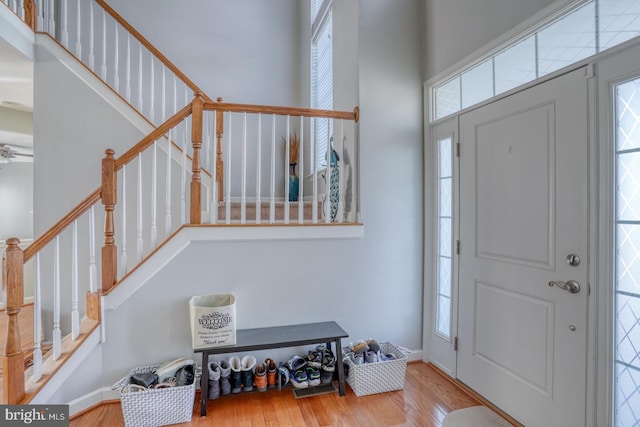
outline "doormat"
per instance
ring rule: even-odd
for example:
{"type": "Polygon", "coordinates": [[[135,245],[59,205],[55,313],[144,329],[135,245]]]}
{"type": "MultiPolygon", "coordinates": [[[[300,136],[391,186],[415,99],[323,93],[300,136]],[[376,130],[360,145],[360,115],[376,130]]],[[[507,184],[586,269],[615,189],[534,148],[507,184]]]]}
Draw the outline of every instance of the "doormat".
{"type": "Polygon", "coordinates": [[[293,389],[293,394],[296,399],[307,397],[320,395],[335,392],[337,391],[333,383],[329,383],[327,384],[323,384],[318,386],[305,388],[301,389],[293,389]]]}
{"type": "Polygon", "coordinates": [[[446,415],[442,423],[442,427],[512,427],[512,425],[493,411],[486,407],[482,406],[476,406],[474,407],[466,408],[453,411],[446,415]]]}

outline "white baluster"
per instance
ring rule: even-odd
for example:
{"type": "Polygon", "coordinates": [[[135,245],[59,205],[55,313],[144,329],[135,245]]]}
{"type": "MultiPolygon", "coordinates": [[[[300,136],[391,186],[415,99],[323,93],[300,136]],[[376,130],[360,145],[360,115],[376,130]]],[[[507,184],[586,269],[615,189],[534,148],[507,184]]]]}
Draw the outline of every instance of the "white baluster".
{"type": "Polygon", "coordinates": [[[81,15],[80,0],[76,0],[76,25],[77,29],[76,46],[76,57],[81,60],[81,15]]]}
{"type": "Polygon", "coordinates": [[[96,263],[95,238],[95,210],[93,205],[90,210],[89,223],[89,286],[90,292],[97,292],[97,267],[96,263]]]}
{"type": "MultiPolygon", "coordinates": [[[[187,143],[186,130],[182,132],[182,147],[181,168],[182,166],[181,175],[181,224],[186,224],[186,194],[188,182],[187,181],[187,143]]],[[[185,129],[186,127],[186,121],[182,123],[185,124],[185,129]]]]}
{"type": "Polygon", "coordinates": [[[127,166],[123,164],[122,171],[122,234],[121,243],[120,272],[120,277],[124,277],[127,273],[127,205],[127,187],[126,172],[127,166]]]}
{"type": "Polygon", "coordinates": [[[209,163],[210,159],[210,148],[211,142],[209,126],[209,121],[205,117],[209,114],[205,111],[203,114],[203,128],[204,148],[202,157],[203,161],[203,167],[210,171],[212,170],[209,163]]]}
{"type": "Polygon", "coordinates": [[[126,84],[125,95],[127,102],[131,103],[131,42],[131,38],[130,33],[127,32],[127,37],[126,62],[126,84]]]}
{"type": "Polygon", "coordinates": [[[256,176],[256,224],[261,224],[261,155],[262,147],[261,149],[262,118],[262,114],[258,112],[257,137],[257,152],[256,169],[257,167],[256,176]]]}
{"type": "Polygon", "coordinates": [[[106,12],[103,8],[102,19],[102,61],[101,74],[103,81],[107,82],[107,76],[106,55],[106,49],[107,51],[106,42],[107,37],[106,22],[106,12]]]}
{"type": "Polygon", "coordinates": [[[142,153],[139,153],[137,157],[138,157],[138,163],[137,196],[137,240],[136,244],[137,252],[137,262],[141,261],[143,257],[143,231],[142,216],[143,204],[142,200],[143,196],[142,191],[142,153]]]}
{"type": "Polygon", "coordinates": [[[165,69],[164,65],[161,67],[162,71],[162,80],[161,101],[161,122],[164,123],[166,119],[166,84],[165,69]]]}
{"type": "Polygon", "coordinates": [[[217,136],[216,132],[217,126],[217,112],[213,110],[212,115],[212,119],[213,123],[212,126],[213,134],[211,156],[212,156],[211,161],[212,168],[211,169],[212,176],[211,207],[211,223],[213,224],[217,223],[218,217],[218,189],[216,165],[217,159],[217,136]]]}
{"type": "Polygon", "coordinates": [[[171,210],[171,180],[172,158],[172,149],[171,128],[168,133],[167,156],[165,179],[165,236],[168,236],[171,232],[172,219],[171,210]]]}
{"type": "Polygon", "coordinates": [[[304,152],[304,116],[300,116],[300,128],[299,147],[298,160],[297,158],[298,167],[298,171],[297,171],[299,179],[298,190],[298,223],[304,223],[304,187],[303,183],[304,179],[304,170],[303,166],[304,152]]]}
{"type": "Polygon", "coordinates": [[[93,5],[93,1],[88,2],[90,6],[89,13],[90,17],[89,22],[89,68],[94,71],[94,20],[93,5]]]}
{"type": "Polygon", "coordinates": [[[56,360],[61,356],[61,338],[60,315],[60,261],[59,240],[59,236],[56,236],[54,240],[54,291],[53,324],[53,359],[56,360]]]}
{"type": "Polygon", "coordinates": [[[115,36],[114,45],[114,90],[119,94],[119,40],[118,23],[114,20],[114,38],[115,36]]]}
{"type": "Polygon", "coordinates": [[[36,10],[37,14],[37,27],[38,31],[43,31],[44,29],[44,25],[45,21],[44,18],[45,11],[44,10],[44,0],[37,0],[37,6],[36,10]]]}
{"type": "Polygon", "coordinates": [[[229,118],[228,123],[229,125],[227,146],[225,150],[226,154],[226,166],[225,170],[226,174],[226,178],[222,181],[226,183],[225,196],[225,220],[227,224],[231,224],[231,154],[232,118],[232,113],[229,113],[229,118]]]}
{"type": "Polygon", "coordinates": [[[284,168],[284,190],[285,194],[284,205],[284,223],[289,224],[290,207],[290,203],[289,199],[290,195],[289,188],[289,182],[288,178],[289,174],[290,144],[289,145],[290,132],[290,117],[291,116],[287,115],[286,120],[285,147],[285,161],[283,162],[284,168]]]}
{"type": "Polygon", "coordinates": [[[61,13],[60,11],[61,17],[61,42],[64,47],[68,49],[68,18],[67,13],[68,15],[67,0],[62,0],[61,5],[61,13]]]}
{"type": "Polygon", "coordinates": [[[138,73],[138,110],[141,114],[143,110],[143,79],[142,81],[143,75],[142,70],[143,66],[142,63],[143,59],[142,50],[143,47],[141,43],[139,44],[138,73]]]}
{"type": "Polygon", "coordinates": [[[149,117],[151,122],[154,123],[155,108],[154,104],[155,102],[155,89],[154,62],[154,56],[152,53],[150,56],[151,60],[150,65],[150,108],[149,117]]]}
{"type": "Polygon", "coordinates": [[[72,340],[76,340],[79,335],[80,324],[79,323],[78,298],[78,242],[77,221],[74,221],[72,225],[72,265],[71,269],[72,281],[72,311],[71,316],[72,340]]]}
{"type": "Polygon", "coordinates": [[[341,153],[339,157],[340,159],[337,166],[339,171],[338,186],[338,205],[336,221],[339,223],[342,223],[344,219],[344,197],[342,189],[346,188],[344,184],[346,184],[346,176],[341,175],[344,170],[345,172],[345,168],[340,169],[338,166],[341,160],[344,166],[344,121],[342,118],[340,121],[339,141],[336,144],[336,151],[341,153]]]}
{"type": "Polygon", "coordinates": [[[175,74],[173,76],[173,85],[174,103],[173,114],[175,115],[177,112],[177,80],[175,74]]]}
{"type": "Polygon", "coordinates": [[[325,217],[325,223],[331,223],[330,212],[331,208],[330,193],[330,188],[332,175],[331,154],[332,147],[331,140],[331,123],[329,122],[330,118],[327,118],[327,141],[326,162],[327,164],[325,172],[325,194],[323,208],[324,213],[325,217]]]}
{"type": "Polygon", "coordinates": [[[272,127],[271,150],[271,160],[270,183],[270,220],[269,220],[271,224],[275,223],[275,186],[276,156],[275,139],[276,117],[274,113],[272,116],[272,127]]]}
{"type": "Polygon", "coordinates": [[[241,225],[246,223],[246,163],[246,138],[247,134],[246,127],[247,126],[246,119],[246,111],[243,115],[243,136],[241,150],[241,156],[242,154],[241,163],[241,225]]]}
{"type": "MultiPolygon", "coordinates": [[[[319,151],[317,141],[317,136],[310,141],[310,150],[313,150],[312,179],[312,223],[317,225],[318,221],[318,214],[317,216],[318,208],[318,165],[319,151]]],[[[317,119],[313,118],[310,118],[310,129],[316,129],[316,125],[317,119]]]]}
{"type": "Polygon", "coordinates": [[[40,258],[40,254],[37,252],[35,261],[36,265],[34,295],[34,342],[33,365],[33,375],[36,382],[42,377],[42,352],[41,348],[42,334],[42,316],[41,293],[41,281],[40,258]]]}
{"type": "Polygon", "coordinates": [[[55,5],[54,0],[49,0],[48,5],[49,5],[48,10],[48,32],[52,37],[56,38],[55,29],[55,5]]]}
{"type": "Polygon", "coordinates": [[[157,141],[154,141],[153,146],[152,159],[151,198],[151,237],[150,235],[151,243],[151,248],[155,248],[157,245],[157,141]]]}

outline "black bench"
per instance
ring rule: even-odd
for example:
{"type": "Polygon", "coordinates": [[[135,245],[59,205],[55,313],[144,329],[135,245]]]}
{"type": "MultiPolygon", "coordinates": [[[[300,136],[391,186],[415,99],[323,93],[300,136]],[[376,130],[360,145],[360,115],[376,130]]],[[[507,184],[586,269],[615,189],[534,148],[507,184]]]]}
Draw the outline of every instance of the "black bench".
{"type": "Polygon", "coordinates": [[[201,416],[206,416],[208,396],[208,361],[210,355],[232,353],[307,345],[321,343],[326,343],[327,348],[331,348],[331,342],[335,343],[334,351],[336,358],[336,367],[338,371],[339,392],[340,396],[345,396],[345,381],[342,355],[341,338],[345,338],[349,335],[334,321],[327,322],[247,329],[236,330],[236,344],[229,346],[213,347],[194,350],[195,353],[202,353],[201,404],[201,416]]]}

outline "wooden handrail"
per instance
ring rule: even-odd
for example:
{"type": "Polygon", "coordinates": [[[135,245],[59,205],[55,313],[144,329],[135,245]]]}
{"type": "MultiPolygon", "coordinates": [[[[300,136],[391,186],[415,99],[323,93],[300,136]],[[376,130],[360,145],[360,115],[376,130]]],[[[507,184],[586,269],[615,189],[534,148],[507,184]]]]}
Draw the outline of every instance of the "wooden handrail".
{"type": "Polygon", "coordinates": [[[353,120],[357,122],[359,119],[359,108],[355,107],[353,112],[344,111],[324,110],[317,109],[259,105],[247,104],[226,103],[222,102],[205,102],[203,106],[205,111],[222,111],[237,112],[258,113],[282,115],[327,118],[353,120]]]}
{"type": "Polygon", "coordinates": [[[49,243],[68,226],[71,224],[100,200],[100,194],[101,190],[99,187],[61,219],[38,238],[31,243],[24,251],[24,261],[26,262],[32,258],[37,253],[49,243]]]}
{"type": "Polygon", "coordinates": [[[137,157],[139,153],[140,153],[153,144],[153,142],[161,138],[168,133],[168,131],[191,114],[192,110],[192,104],[189,103],[164,123],[158,127],[130,149],[115,160],[115,171],[120,170],[125,165],[137,157]]]}
{"type": "MultiPolygon", "coordinates": [[[[161,62],[185,83],[190,88],[196,93],[198,92],[203,93],[203,91],[194,83],[177,67],[134,28],[111,7],[103,0],[96,0],[97,5],[98,4],[121,25],[143,45],[161,62]]],[[[202,97],[207,101],[213,102],[206,94],[202,97]]]]}

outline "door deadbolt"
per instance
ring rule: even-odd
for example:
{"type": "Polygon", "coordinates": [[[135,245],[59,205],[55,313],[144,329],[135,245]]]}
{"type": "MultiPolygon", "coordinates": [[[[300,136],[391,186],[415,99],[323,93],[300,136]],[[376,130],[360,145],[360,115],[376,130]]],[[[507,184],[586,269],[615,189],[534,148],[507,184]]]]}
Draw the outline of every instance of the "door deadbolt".
{"type": "Polygon", "coordinates": [[[575,254],[570,254],[566,256],[566,261],[568,265],[575,267],[579,265],[581,261],[579,256],[575,254]]]}

